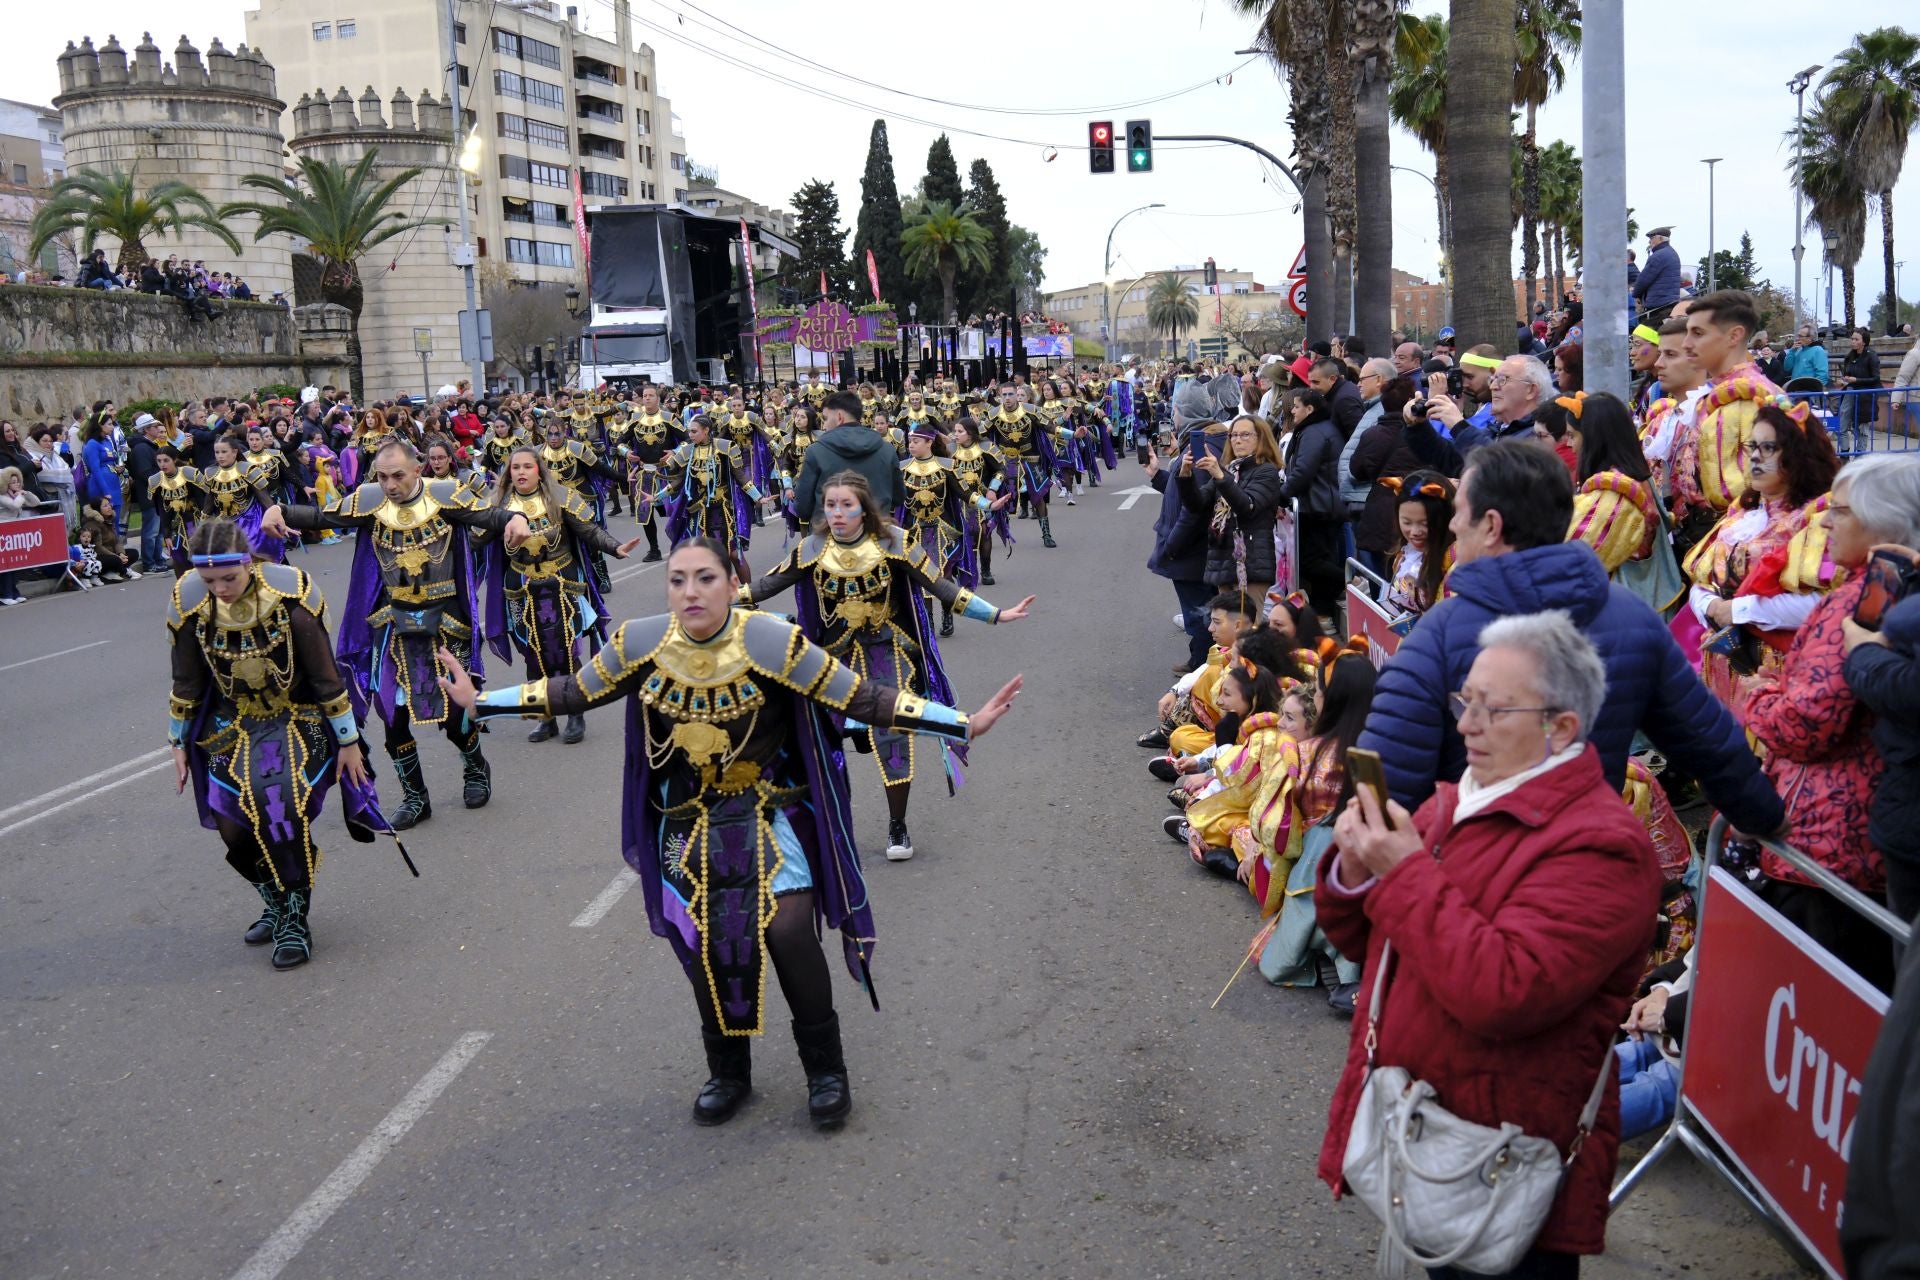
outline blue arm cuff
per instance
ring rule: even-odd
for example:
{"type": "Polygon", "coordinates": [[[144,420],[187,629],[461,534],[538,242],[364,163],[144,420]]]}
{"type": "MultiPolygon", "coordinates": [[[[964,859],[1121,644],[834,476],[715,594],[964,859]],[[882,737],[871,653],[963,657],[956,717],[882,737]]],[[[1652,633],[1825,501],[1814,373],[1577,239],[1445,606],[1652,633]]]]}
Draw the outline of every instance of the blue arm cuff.
{"type": "Polygon", "coordinates": [[[168,724],[168,742],[171,747],[184,748],[189,727],[187,720],[178,718],[170,718],[168,724]]]}
{"type": "Polygon", "coordinates": [[[355,743],[359,737],[358,726],[352,714],[350,713],[328,716],[337,744],[344,745],[355,743]]]}

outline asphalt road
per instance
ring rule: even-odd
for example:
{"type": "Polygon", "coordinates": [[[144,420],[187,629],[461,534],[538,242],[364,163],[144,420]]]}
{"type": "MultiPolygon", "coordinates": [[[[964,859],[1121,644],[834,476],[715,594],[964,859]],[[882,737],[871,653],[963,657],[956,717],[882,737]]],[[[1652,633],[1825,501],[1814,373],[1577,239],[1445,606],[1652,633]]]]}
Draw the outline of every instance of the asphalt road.
{"type": "MultiPolygon", "coordinates": [[[[496,797],[483,811],[460,808],[454,754],[441,737],[422,738],[437,813],[408,839],[423,878],[410,879],[389,844],[353,845],[329,812],[315,909],[316,961],[283,975],[239,938],[258,906],[173,788],[164,753],[164,580],[33,601],[0,616],[0,1275],[11,1277],[647,1276],[942,1277],[1366,1276],[1372,1269],[1370,1221],[1313,1178],[1328,1098],[1348,1033],[1316,993],[1272,989],[1251,975],[1208,1009],[1258,923],[1246,895],[1205,878],[1158,830],[1165,803],[1132,742],[1181,652],[1170,587],[1143,572],[1155,502],[1120,511],[1116,489],[1141,482],[1130,462],[1108,487],[1053,516],[1060,549],[1045,551],[1031,522],[988,596],[1001,604],[1038,592],[1035,619],[999,630],[965,622],[945,651],[962,702],[972,707],[1015,670],[1029,678],[1017,711],[975,750],[970,781],[955,799],[924,787],[914,805],[915,861],[867,860],[881,940],[875,970],[882,1014],[837,976],[857,1109],[844,1133],[815,1135],[804,1120],[804,1081],[782,1018],[755,1049],[756,1098],[732,1125],[705,1131],[687,1119],[704,1067],[687,983],[624,883],[616,845],[621,715],[603,709],[582,745],[530,744],[512,723],[489,735],[496,797]]],[[[1730,1193],[1678,1156],[1619,1212],[1596,1276],[1752,1277],[1802,1274],[1730,1193]]],[[[858,830],[876,856],[886,831],[876,771],[862,758],[853,772],[858,830]]],[[[660,574],[629,564],[611,602],[617,615],[660,611],[660,574]]],[[[332,600],[344,599],[348,547],[300,555],[332,600]]]]}

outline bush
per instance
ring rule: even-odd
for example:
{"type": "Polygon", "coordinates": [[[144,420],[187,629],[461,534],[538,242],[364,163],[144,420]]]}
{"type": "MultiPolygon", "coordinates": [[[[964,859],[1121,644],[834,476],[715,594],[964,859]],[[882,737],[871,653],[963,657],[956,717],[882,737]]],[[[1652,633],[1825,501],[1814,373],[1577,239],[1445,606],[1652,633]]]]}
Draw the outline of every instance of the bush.
{"type": "Polygon", "coordinates": [[[116,413],[116,420],[123,427],[131,427],[141,413],[146,413],[161,418],[163,410],[177,415],[179,408],[179,402],[165,399],[155,398],[134,401],[119,407],[116,413]]]}
{"type": "Polygon", "coordinates": [[[299,402],[302,389],[290,384],[270,384],[256,389],[252,397],[255,404],[272,399],[290,399],[299,402]]]}

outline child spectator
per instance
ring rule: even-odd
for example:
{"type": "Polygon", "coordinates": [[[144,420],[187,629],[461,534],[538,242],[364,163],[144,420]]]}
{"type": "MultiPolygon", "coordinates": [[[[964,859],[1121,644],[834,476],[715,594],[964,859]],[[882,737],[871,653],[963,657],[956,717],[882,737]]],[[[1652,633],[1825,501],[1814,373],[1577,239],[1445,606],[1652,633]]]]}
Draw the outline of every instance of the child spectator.
{"type": "Polygon", "coordinates": [[[91,548],[100,568],[100,582],[117,583],[141,577],[141,573],[132,567],[126,554],[124,543],[116,527],[114,510],[110,498],[101,497],[82,509],[80,515],[80,530],[84,540],[91,548]]]}
{"type": "MultiPolygon", "coordinates": [[[[1231,650],[1242,635],[1253,629],[1258,619],[1259,598],[1240,591],[1227,591],[1209,601],[1209,634],[1215,643],[1205,663],[1183,677],[1162,697],[1157,708],[1161,724],[1137,740],[1144,747],[1167,747],[1175,755],[1193,755],[1207,748],[1220,714],[1213,697],[1231,650]]],[[[1176,772],[1171,759],[1160,757],[1149,763],[1150,773],[1164,781],[1172,781],[1176,772]]]]}
{"type": "Polygon", "coordinates": [[[1441,599],[1445,577],[1453,562],[1453,537],[1450,525],[1454,495],[1454,484],[1438,472],[1420,471],[1398,481],[1388,480],[1381,482],[1396,491],[1397,540],[1390,556],[1390,578],[1384,603],[1392,613],[1421,615],[1441,599]]]}

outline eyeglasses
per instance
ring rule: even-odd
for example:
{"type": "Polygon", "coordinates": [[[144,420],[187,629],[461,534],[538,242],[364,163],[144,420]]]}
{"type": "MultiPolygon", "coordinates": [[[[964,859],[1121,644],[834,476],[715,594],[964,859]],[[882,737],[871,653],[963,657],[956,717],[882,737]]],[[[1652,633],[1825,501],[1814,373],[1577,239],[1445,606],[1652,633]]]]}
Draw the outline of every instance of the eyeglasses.
{"type": "Polygon", "coordinates": [[[1750,441],[1748,447],[1751,452],[1762,457],[1778,456],[1782,451],[1782,444],[1777,441],[1750,441]]]}
{"type": "Polygon", "coordinates": [[[1543,706],[1533,707],[1506,707],[1498,708],[1488,707],[1482,699],[1471,699],[1463,692],[1455,692],[1449,695],[1448,701],[1457,721],[1466,722],[1472,719],[1483,719],[1490,723],[1494,718],[1505,715],[1525,713],[1545,715],[1559,714],[1560,708],[1543,706]]]}
{"type": "Polygon", "coordinates": [[[1509,375],[1503,372],[1497,371],[1489,375],[1488,384],[1490,388],[1497,388],[1505,385],[1510,379],[1509,375]]]}

